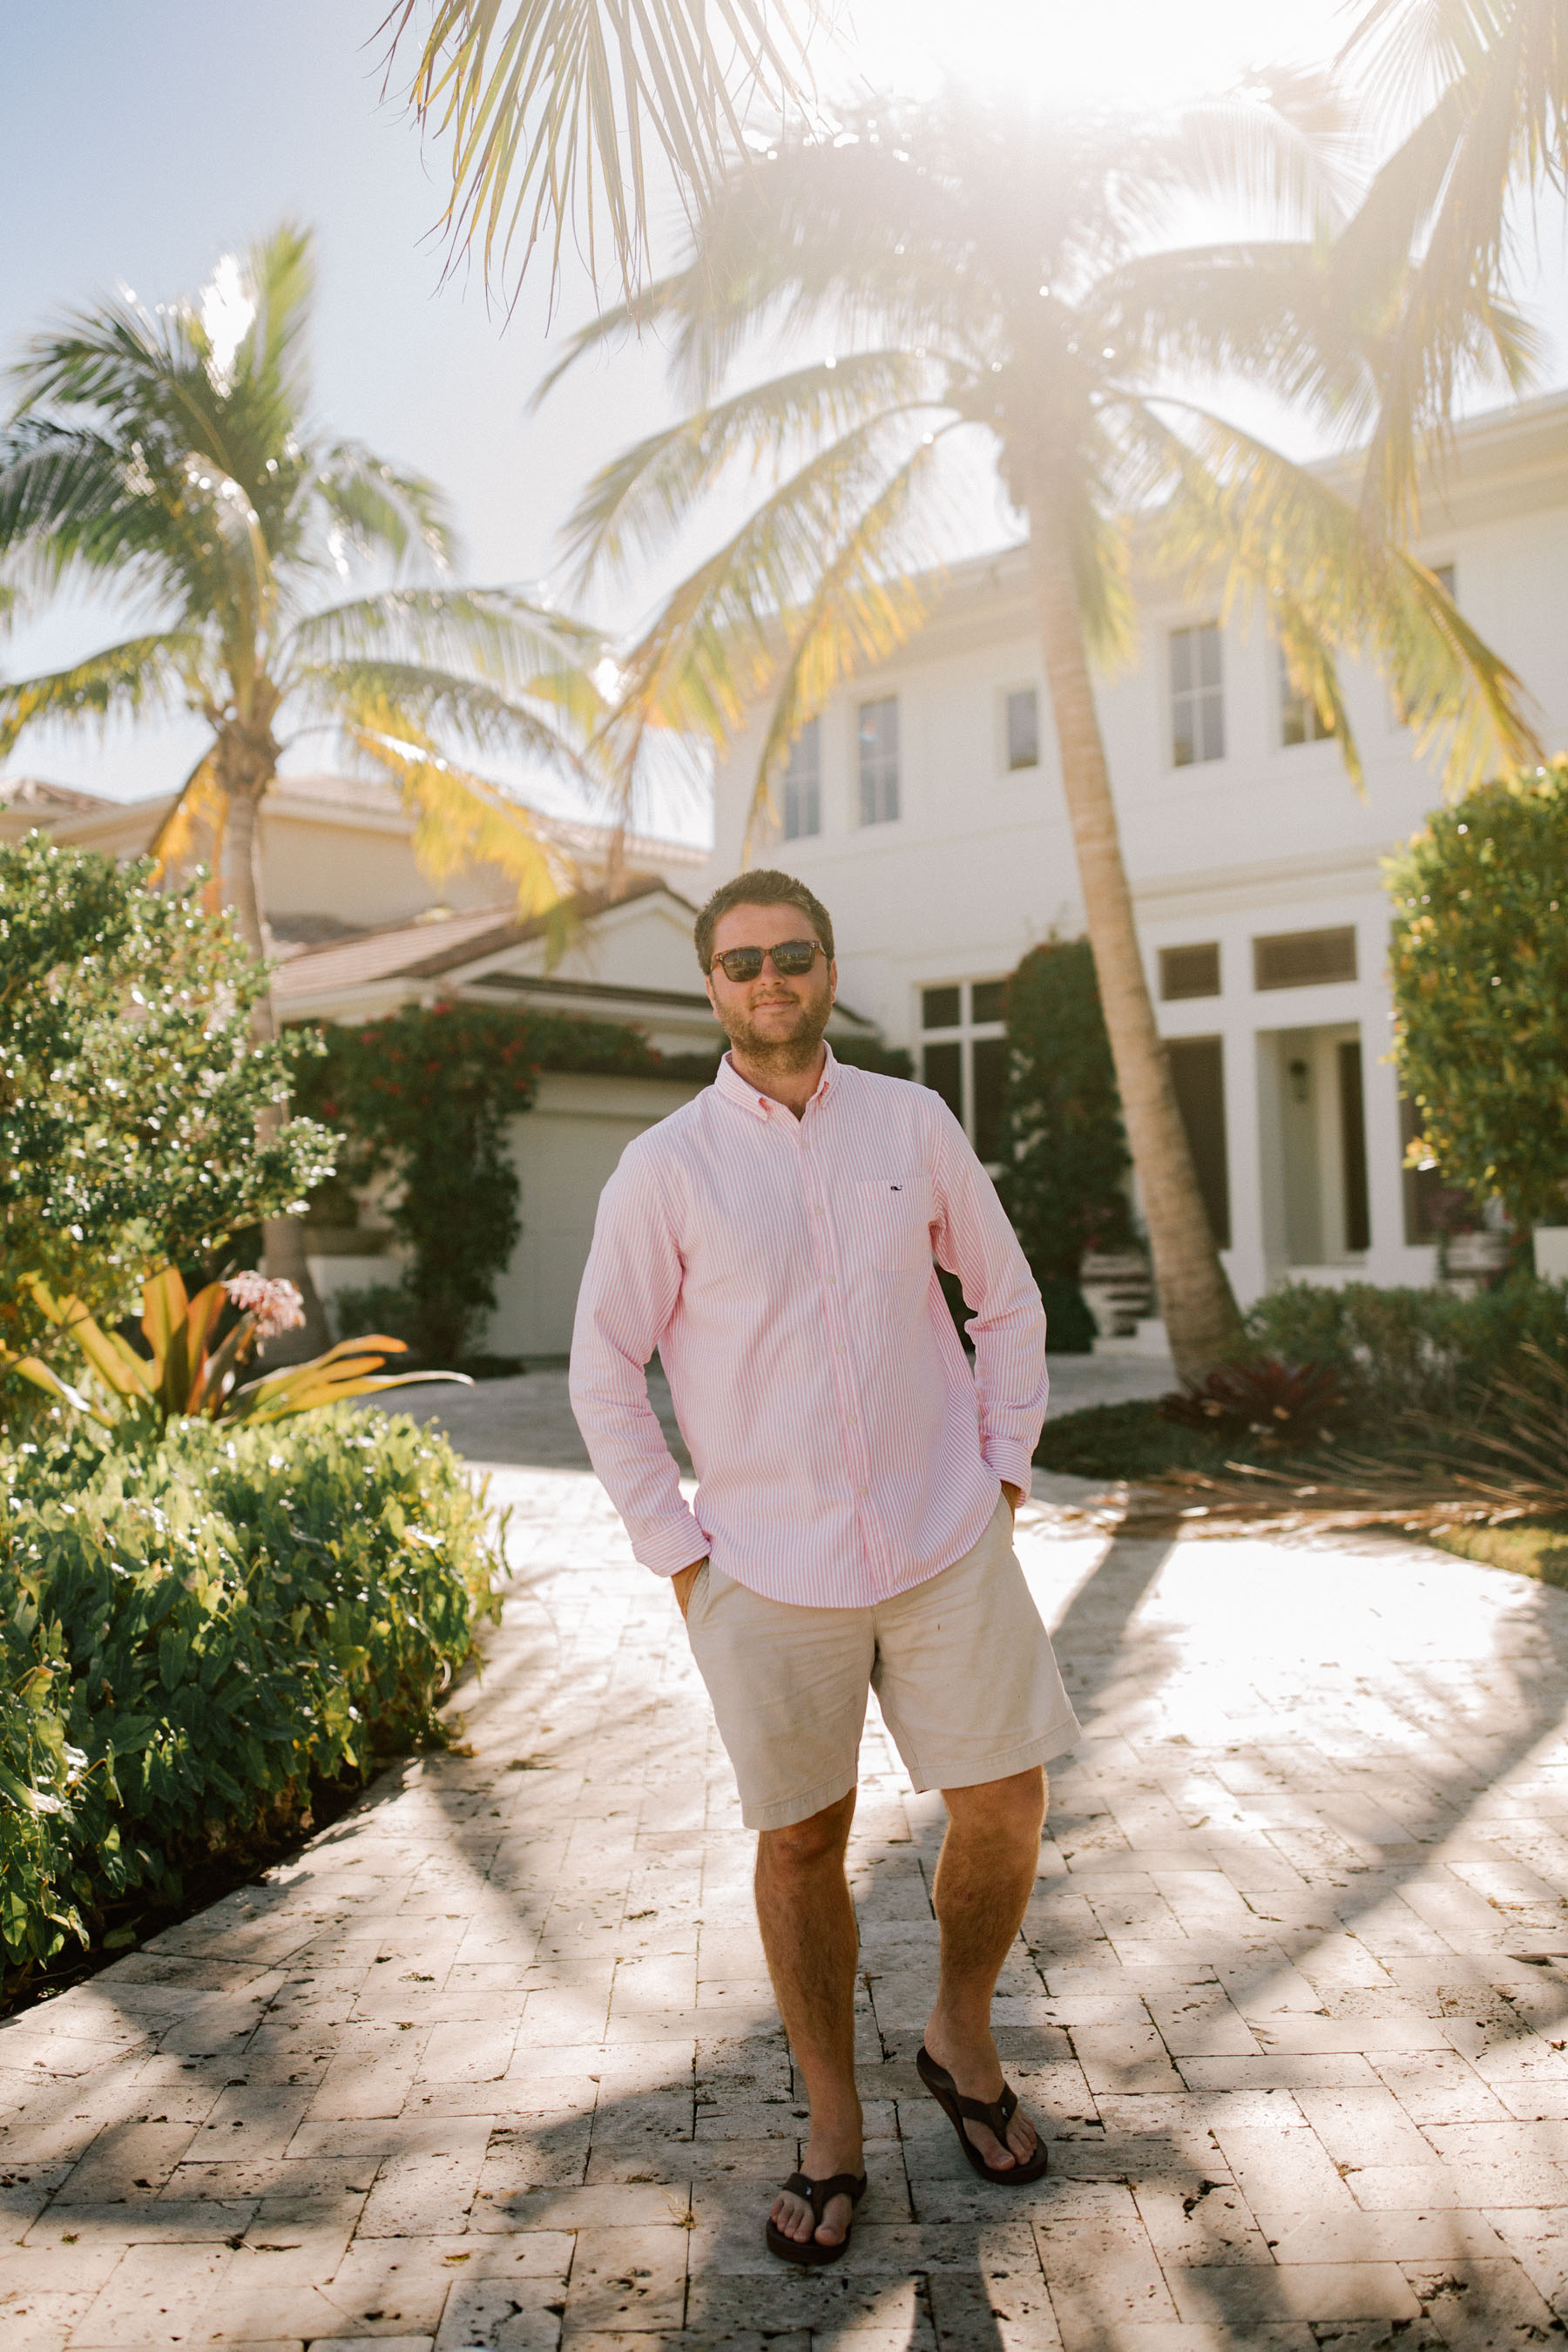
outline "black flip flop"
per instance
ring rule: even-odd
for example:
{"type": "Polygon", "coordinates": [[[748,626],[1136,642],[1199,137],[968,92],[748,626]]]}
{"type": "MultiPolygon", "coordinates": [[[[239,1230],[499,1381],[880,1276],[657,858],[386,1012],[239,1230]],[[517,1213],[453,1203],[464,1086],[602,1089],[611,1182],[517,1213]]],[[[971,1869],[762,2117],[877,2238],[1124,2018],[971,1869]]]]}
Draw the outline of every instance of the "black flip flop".
{"type": "MultiPolygon", "coordinates": [[[[857,2177],[843,2173],[815,2181],[798,2170],[782,2187],[809,2203],[814,2218],[814,2230],[821,2225],[827,2204],[836,2197],[846,2196],[857,2206],[867,2189],[866,2174],[857,2177]]],[[[839,2242],[828,2245],[812,2237],[801,2242],[786,2237],[770,2217],[766,2225],[766,2242],[769,2251],[784,2261],[801,2266],[816,2266],[835,2262],[843,2255],[851,2239],[853,2221],[839,2242]]]]}
{"type": "Polygon", "coordinates": [[[999,2098],[989,2104],[960,2094],[951,2074],[931,2059],[922,2044],[915,2062],[923,2084],[952,2121],[970,2166],[984,2179],[997,2185],[1023,2186],[1041,2179],[1048,2170],[1048,2153],[1045,2141],[1037,2136],[1035,2155],[1006,2168],[994,2167],[984,2160],[963,2127],[966,2119],[986,2126],[1000,2142],[1006,2143],[1006,2128],[1018,2106],[1017,2095],[1005,2082],[999,2098]]]}

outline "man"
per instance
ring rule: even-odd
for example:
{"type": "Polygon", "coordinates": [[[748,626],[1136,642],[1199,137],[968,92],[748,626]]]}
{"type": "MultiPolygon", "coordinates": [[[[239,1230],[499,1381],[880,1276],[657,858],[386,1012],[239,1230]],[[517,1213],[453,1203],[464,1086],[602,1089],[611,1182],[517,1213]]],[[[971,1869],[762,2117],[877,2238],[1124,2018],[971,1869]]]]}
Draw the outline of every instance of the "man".
{"type": "Polygon", "coordinates": [[[644,1565],[671,1580],[758,1844],[754,1893],[769,1970],[811,2114],[804,2167],[773,2200],[766,2242],[784,2260],[816,2264],[842,2254],[864,2180],[853,2055],[857,1932],[844,1867],[868,1686],[918,1789],[941,1788],[951,1818],[934,1884],[942,1978],[918,2064],[980,2175],[1002,2184],[1037,2179],[1047,2152],[1005,2083],[990,2028],[990,2000],[1036,1880],[1047,1759],[1071,1745],[1079,1729],[1010,1542],[1046,1406],[1045,1321],[1038,1293],[988,1178],[948,1108],[926,1088],[842,1066],[824,1043],[837,983],[830,916],[805,885],[763,870],[721,887],[698,917],[695,940],[711,1007],[731,1042],[713,1087],[630,1144],[603,1195],[576,1312],[572,1402],[594,1461],[644,1565]],[[700,1483],[689,1508],[647,1394],[645,1366],[658,1349],[700,1483]],[[945,1304],[932,1261],[958,1275],[972,1313],[973,1373],[945,1304]]]}

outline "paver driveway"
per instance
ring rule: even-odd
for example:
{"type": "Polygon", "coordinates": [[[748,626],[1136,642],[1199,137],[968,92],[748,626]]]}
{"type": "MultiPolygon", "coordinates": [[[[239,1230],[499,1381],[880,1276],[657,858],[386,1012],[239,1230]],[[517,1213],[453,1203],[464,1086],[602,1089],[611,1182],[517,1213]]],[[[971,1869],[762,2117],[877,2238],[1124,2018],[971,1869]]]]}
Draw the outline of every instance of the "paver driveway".
{"type": "Polygon", "coordinates": [[[473,1751],[411,1763],[289,1867],[0,2031],[1,2342],[6,2352],[146,2346],[458,2347],[637,2352],[669,2346],[1005,2348],[1518,2346],[1559,2337],[1568,2304],[1568,1596],[1403,1546],[1104,1543],[1026,1513],[1020,1547],[1077,1691],[1088,1737],[1056,1784],[1039,1886],[997,2005],[1006,2064],[1055,2139],[1052,2177],[1014,2196],[973,2181],[911,2065],[932,1983],[929,1885],[942,1809],[911,1797],[875,1725],[852,1860],[864,1936],[861,2042],[872,2187],[847,2262],[819,2276],[785,2273],[761,2251],[767,2188],[795,2167],[802,2121],[749,1913],[749,1849],[668,1594],[636,1568],[592,1479],[561,1467],[502,1473],[520,1579],[481,1685],[462,1695],[473,1751]]]}

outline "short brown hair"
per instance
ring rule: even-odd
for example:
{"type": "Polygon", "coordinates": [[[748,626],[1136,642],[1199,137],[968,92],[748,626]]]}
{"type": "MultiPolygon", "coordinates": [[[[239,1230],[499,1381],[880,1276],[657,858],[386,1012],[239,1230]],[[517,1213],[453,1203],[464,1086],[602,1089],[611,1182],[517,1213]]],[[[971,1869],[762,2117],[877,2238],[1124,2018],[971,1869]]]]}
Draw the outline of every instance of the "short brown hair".
{"type": "Polygon", "coordinates": [[[835,953],[832,920],[826,907],[805,884],[777,869],[758,869],[741,874],[717,889],[700,910],[694,928],[694,939],[700,963],[705,974],[712,970],[714,933],[719,920],[734,907],[750,904],[760,906],[794,906],[808,918],[830,961],[835,953]]]}

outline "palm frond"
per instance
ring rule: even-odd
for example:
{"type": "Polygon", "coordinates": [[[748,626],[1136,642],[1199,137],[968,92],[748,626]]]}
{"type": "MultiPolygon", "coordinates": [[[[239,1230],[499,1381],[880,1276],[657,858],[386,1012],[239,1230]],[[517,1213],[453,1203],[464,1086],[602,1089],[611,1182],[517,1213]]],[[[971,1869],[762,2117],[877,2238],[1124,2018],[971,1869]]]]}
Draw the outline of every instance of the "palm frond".
{"type": "Polygon", "coordinates": [[[1221,573],[1227,607],[1258,597],[1296,673],[1334,724],[1352,778],[1359,777],[1359,756],[1336,679],[1340,659],[1364,660],[1386,680],[1420,754],[1439,751],[1448,790],[1458,793],[1494,772],[1542,757],[1524,688],[1513,671],[1485,645],[1428,570],[1367,524],[1362,513],[1317,475],[1221,416],[1192,402],[1143,404],[1131,420],[1169,489],[1166,506],[1152,531],[1157,558],[1194,578],[1221,573]],[[1179,433],[1159,411],[1180,415],[1179,433]]]}
{"type": "Polygon", "coordinates": [[[343,732],[354,752],[391,781],[416,823],[412,847],[424,870],[441,881],[468,862],[496,866],[516,887],[519,911],[526,918],[544,914],[580,887],[581,879],[571,849],[547,820],[492,782],[442,757],[402,709],[391,706],[377,709],[368,698],[343,732]]]}
{"type": "Polygon", "coordinates": [[[754,473],[778,467],[791,451],[942,400],[940,380],[929,363],[899,351],[877,351],[826,361],[773,378],[645,438],[593,476],[564,529],[564,549],[576,567],[576,585],[584,588],[600,568],[623,572],[631,560],[661,552],[731,466],[743,460],[754,473]]]}
{"type": "Polygon", "coordinates": [[[204,752],[185,781],[169,811],[156,828],[145,854],[152,863],[151,879],[156,883],[184,866],[195,851],[200,833],[206,833],[205,863],[212,871],[215,891],[220,885],[222,854],[229,803],[217,781],[216,763],[210,750],[204,752]]]}
{"type": "Polygon", "coordinates": [[[297,667],[394,660],[482,682],[505,698],[541,701],[588,733],[603,716],[604,703],[594,675],[608,651],[602,634],[586,624],[510,590],[404,587],[347,601],[300,617],[275,655],[279,677],[289,677],[297,667]]]}
{"type": "Polygon", "coordinates": [[[480,680],[412,663],[368,658],[317,663],[295,670],[294,697],[304,709],[342,724],[352,740],[368,710],[395,733],[400,726],[415,740],[458,741],[494,756],[546,766],[587,787],[595,781],[585,759],[548,712],[529,708],[480,680]]]}
{"type": "Polygon", "coordinates": [[[458,561],[460,549],[445,495],[428,478],[396,467],[354,441],[331,444],[321,453],[310,487],[357,553],[389,557],[397,569],[421,559],[444,571],[458,561]]]}
{"type": "MultiPolygon", "coordinates": [[[[623,662],[623,698],[603,732],[625,791],[628,786],[644,730],[651,723],[722,742],[782,666],[789,613],[807,606],[821,577],[826,551],[834,549],[880,497],[901,466],[931,457],[922,442],[912,460],[882,419],[874,419],[816,453],[750,513],[728,540],[670,593],[654,625],[623,662]]],[[[902,570],[894,556],[889,573],[902,570]]]]}
{"type": "Polygon", "coordinates": [[[412,81],[410,101],[421,125],[451,141],[452,190],[444,218],[454,258],[478,244],[486,284],[501,288],[514,262],[520,275],[542,238],[549,243],[555,273],[569,229],[584,238],[595,275],[601,220],[607,227],[616,269],[628,294],[641,279],[648,256],[645,124],[662,151],[689,210],[710,194],[744,135],[744,118],[755,101],[773,116],[808,107],[807,42],[830,8],[819,0],[396,0],[381,29],[390,32],[389,70],[398,47],[426,16],[412,81]]]}
{"type": "Polygon", "coordinates": [[[802,726],[856,670],[885,659],[914,636],[927,614],[929,594],[940,584],[940,566],[917,556],[906,539],[912,503],[933,463],[938,438],[916,450],[847,530],[838,548],[828,553],[805,610],[784,616],[788,652],[760,753],[742,841],[748,860],[763,817],[778,818],[773,789],[802,726]]]}
{"type": "Polygon", "coordinates": [[[0,681],[0,758],[8,754],[26,728],[42,720],[104,726],[113,718],[169,711],[199,698],[199,686],[192,666],[200,650],[199,641],[187,632],[176,631],[136,637],[103,650],[62,670],[22,680],[0,681]]]}
{"type": "Polygon", "coordinates": [[[1347,100],[1330,69],[1279,67],[1255,77],[1247,87],[1186,109],[1179,124],[1180,168],[1194,193],[1215,203],[1237,203],[1254,221],[1271,223],[1279,233],[1314,239],[1331,235],[1347,214],[1358,187],[1361,134],[1347,100]]]}

